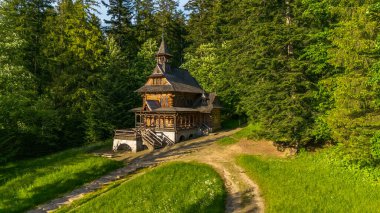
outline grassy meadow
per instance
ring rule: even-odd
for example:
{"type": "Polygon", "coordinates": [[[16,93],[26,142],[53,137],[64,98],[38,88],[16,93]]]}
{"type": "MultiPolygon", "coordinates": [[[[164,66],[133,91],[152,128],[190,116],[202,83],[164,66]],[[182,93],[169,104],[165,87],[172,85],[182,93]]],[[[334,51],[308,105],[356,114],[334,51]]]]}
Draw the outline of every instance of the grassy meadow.
{"type": "Polygon", "coordinates": [[[261,127],[257,124],[249,124],[249,125],[245,127],[239,131],[230,136],[219,139],[216,143],[222,146],[231,145],[236,143],[240,141],[238,140],[245,138],[249,138],[257,132],[260,128],[261,127]]]}
{"type": "Polygon", "coordinates": [[[122,166],[122,163],[108,159],[91,155],[86,153],[92,150],[102,147],[104,145],[96,145],[83,148],[79,148],[65,151],[36,159],[16,162],[0,166],[0,212],[22,212],[42,203],[55,198],[61,194],[72,190],[102,175],[122,166]]]}
{"type": "Polygon", "coordinates": [[[229,145],[234,144],[238,142],[238,140],[233,137],[226,137],[219,139],[216,143],[223,146],[224,145],[229,145]]]}
{"type": "Polygon", "coordinates": [[[380,206],[380,183],[372,179],[369,174],[364,171],[353,170],[331,163],[330,155],[327,149],[319,153],[302,153],[297,157],[293,159],[270,159],[253,156],[242,156],[237,159],[238,164],[244,168],[252,179],[259,185],[265,201],[266,212],[379,212],[380,206]]]}
{"type": "Polygon", "coordinates": [[[134,176],[116,186],[112,186],[110,190],[100,193],[95,192],[96,196],[89,195],[69,206],[64,207],[58,210],[58,212],[93,212],[96,208],[96,212],[148,212],[161,213],[179,212],[183,213],[204,212],[224,212],[224,203],[226,194],[221,177],[210,167],[204,164],[192,163],[180,163],[174,162],[153,169],[149,169],[145,174],[134,176]]]}

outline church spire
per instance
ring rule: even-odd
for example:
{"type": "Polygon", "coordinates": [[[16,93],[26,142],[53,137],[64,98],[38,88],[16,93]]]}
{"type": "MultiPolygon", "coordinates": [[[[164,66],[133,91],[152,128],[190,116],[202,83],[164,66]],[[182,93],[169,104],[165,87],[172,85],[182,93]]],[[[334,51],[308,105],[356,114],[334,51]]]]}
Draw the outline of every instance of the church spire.
{"type": "Polygon", "coordinates": [[[164,33],[162,33],[162,40],[158,51],[156,55],[157,61],[158,64],[162,64],[167,63],[172,56],[169,52],[169,50],[164,39],[164,33]]]}

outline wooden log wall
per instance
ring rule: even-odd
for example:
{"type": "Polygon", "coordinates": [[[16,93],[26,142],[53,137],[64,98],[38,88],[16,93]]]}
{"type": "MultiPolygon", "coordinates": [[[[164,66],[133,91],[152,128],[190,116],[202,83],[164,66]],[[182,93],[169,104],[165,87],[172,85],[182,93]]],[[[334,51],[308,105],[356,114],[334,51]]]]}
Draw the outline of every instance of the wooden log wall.
{"type": "Polygon", "coordinates": [[[170,84],[166,78],[162,77],[151,77],[153,78],[149,78],[146,84],[147,85],[170,85],[170,84]]]}
{"type": "Polygon", "coordinates": [[[174,103],[174,107],[192,107],[194,103],[197,98],[198,95],[197,94],[193,94],[177,93],[176,95],[175,93],[174,103]]]}
{"type": "Polygon", "coordinates": [[[173,114],[158,114],[152,113],[154,114],[147,114],[143,113],[141,114],[136,114],[136,128],[142,127],[162,129],[175,129],[175,124],[176,116],[173,114]]]}
{"type": "Polygon", "coordinates": [[[166,107],[173,107],[174,97],[174,95],[170,93],[148,93],[143,99],[145,105],[145,100],[155,100],[160,102],[161,106],[161,107],[165,108],[166,107]]]}
{"type": "Polygon", "coordinates": [[[211,113],[212,121],[212,128],[215,129],[220,129],[221,127],[221,114],[220,109],[213,109],[211,113]]]}
{"type": "Polygon", "coordinates": [[[136,124],[136,128],[145,127],[149,128],[166,129],[173,129],[177,130],[184,129],[198,128],[204,123],[209,123],[210,114],[204,114],[196,112],[192,113],[186,112],[187,113],[170,114],[148,113],[136,114],[135,120],[136,124]]]}

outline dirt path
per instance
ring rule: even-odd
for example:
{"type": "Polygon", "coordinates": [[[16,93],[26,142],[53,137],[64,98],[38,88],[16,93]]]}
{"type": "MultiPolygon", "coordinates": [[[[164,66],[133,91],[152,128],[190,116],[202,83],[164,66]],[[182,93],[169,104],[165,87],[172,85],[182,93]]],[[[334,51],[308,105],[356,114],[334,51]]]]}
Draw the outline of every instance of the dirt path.
{"type": "Polygon", "coordinates": [[[44,212],[51,211],[80,198],[86,194],[94,191],[118,179],[122,178],[135,172],[140,169],[157,165],[165,162],[174,161],[186,161],[184,162],[195,161],[205,163],[210,165],[221,175],[224,180],[228,195],[226,205],[226,212],[264,212],[264,202],[260,195],[259,187],[246,175],[244,170],[235,164],[235,156],[242,154],[251,154],[283,157],[285,154],[276,150],[270,142],[262,141],[255,142],[246,140],[242,140],[233,145],[223,146],[213,143],[219,139],[231,135],[241,129],[237,129],[229,131],[223,131],[203,137],[183,142],[173,146],[153,151],[146,150],[135,154],[129,153],[119,153],[114,159],[126,162],[126,166],[83,186],[64,196],[39,206],[35,209],[28,212],[44,212]]]}
{"type": "Polygon", "coordinates": [[[185,161],[196,161],[211,165],[222,177],[224,180],[228,194],[226,206],[226,212],[264,212],[264,201],[260,194],[259,186],[253,182],[247,175],[244,170],[235,163],[236,156],[243,154],[252,154],[269,156],[284,157],[285,154],[277,151],[275,147],[273,147],[269,141],[259,141],[255,142],[247,140],[242,140],[235,144],[228,146],[221,146],[213,143],[208,147],[190,155],[184,157],[178,160],[185,161]]]}

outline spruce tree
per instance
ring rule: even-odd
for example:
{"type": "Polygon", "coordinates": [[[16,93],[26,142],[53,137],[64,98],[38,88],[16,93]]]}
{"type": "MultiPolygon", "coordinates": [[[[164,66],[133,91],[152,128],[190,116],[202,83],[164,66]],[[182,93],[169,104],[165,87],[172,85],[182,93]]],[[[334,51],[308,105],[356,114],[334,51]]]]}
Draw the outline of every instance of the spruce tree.
{"type": "Polygon", "coordinates": [[[378,4],[373,1],[342,1],[339,3],[331,3],[332,12],[336,14],[338,21],[337,26],[330,30],[330,35],[328,38],[332,45],[328,52],[329,59],[329,63],[341,71],[342,74],[336,75],[332,77],[334,88],[331,93],[333,103],[333,107],[328,113],[327,122],[331,130],[332,138],[336,141],[342,143],[348,160],[363,165],[369,165],[379,161],[374,153],[379,153],[377,136],[379,131],[380,109],[378,104],[380,91],[378,82],[374,77],[378,71],[378,62],[379,56],[378,52],[379,20],[377,17],[380,12],[378,8],[378,4]],[[349,6],[350,10],[345,9],[349,6]]]}
{"type": "Polygon", "coordinates": [[[130,57],[134,56],[136,53],[136,40],[132,23],[133,19],[133,9],[135,5],[134,1],[130,0],[109,0],[108,4],[102,1],[103,5],[107,7],[107,14],[110,18],[109,20],[105,20],[106,27],[105,28],[106,33],[110,36],[112,36],[121,48],[121,51],[125,54],[130,57]]]}
{"type": "Polygon", "coordinates": [[[4,16],[4,20],[9,28],[16,30],[16,32],[25,43],[23,46],[24,60],[24,67],[34,74],[38,83],[38,89],[39,93],[42,93],[48,79],[46,78],[47,72],[45,68],[46,61],[42,53],[42,49],[44,45],[43,39],[46,32],[43,25],[47,17],[51,15],[51,11],[53,7],[53,0],[5,0],[1,6],[0,13],[4,16]]]}
{"type": "Polygon", "coordinates": [[[85,4],[81,1],[63,0],[58,3],[56,14],[48,19],[45,25],[49,32],[47,37],[44,51],[45,55],[50,62],[51,80],[49,88],[54,98],[55,103],[64,116],[63,140],[68,141],[73,145],[82,143],[85,141],[92,142],[102,137],[96,129],[103,126],[97,116],[102,114],[99,110],[106,104],[103,96],[101,92],[97,90],[98,85],[102,78],[100,74],[105,48],[103,35],[100,29],[99,19],[87,9],[93,6],[91,3],[85,4]]]}
{"type": "Polygon", "coordinates": [[[149,39],[153,38],[157,38],[159,32],[157,32],[158,28],[160,27],[157,23],[155,19],[154,15],[156,11],[155,4],[153,0],[136,0],[135,3],[135,7],[134,11],[135,15],[134,21],[135,19],[135,36],[138,41],[139,47],[149,39]]]}
{"type": "MultiPolygon", "coordinates": [[[[193,49],[198,47],[202,44],[217,42],[222,40],[221,31],[223,20],[223,15],[226,11],[223,10],[223,6],[226,2],[219,0],[213,1],[193,0],[189,0],[185,6],[185,10],[189,12],[189,20],[186,26],[187,30],[189,33],[186,37],[187,41],[191,44],[190,49],[193,49]]],[[[224,18],[228,19],[229,17],[225,16],[224,18]]]]}
{"type": "MultiPolygon", "coordinates": [[[[38,90],[39,84],[35,73],[31,72],[26,68],[25,59],[25,46],[30,44],[19,35],[20,30],[11,27],[13,23],[9,22],[9,14],[4,13],[0,13],[0,50],[0,162],[6,161],[18,157],[29,157],[47,153],[60,147],[56,142],[56,137],[61,125],[58,114],[54,109],[53,104],[47,96],[40,94],[38,90]]],[[[0,8],[8,8],[7,2],[1,2],[0,8]]]]}
{"type": "Polygon", "coordinates": [[[161,39],[161,35],[164,34],[165,40],[170,48],[171,53],[173,57],[172,61],[173,65],[178,66],[183,62],[183,52],[186,46],[184,37],[186,33],[184,26],[185,26],[185,20],[183,12],[178,10],[178,3],[173,0],[156,0],[156,9],[155,18],[157,26],[156,31],[157,32],[156,39],[159,40],[161,39]]]}

